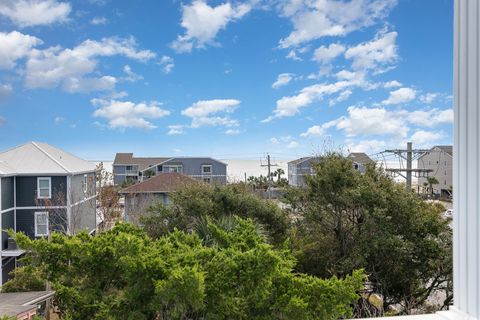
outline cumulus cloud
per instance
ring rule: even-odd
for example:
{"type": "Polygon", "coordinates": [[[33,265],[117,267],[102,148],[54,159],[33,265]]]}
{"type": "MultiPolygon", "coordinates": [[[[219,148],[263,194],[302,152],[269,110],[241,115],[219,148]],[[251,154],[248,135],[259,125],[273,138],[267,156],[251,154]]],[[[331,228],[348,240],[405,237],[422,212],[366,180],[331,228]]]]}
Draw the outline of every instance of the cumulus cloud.
{"type": "Polygon", "coordinates": [[[293,149],[298,147],[299,145],[300,144],[296,141],[291,141],[287,146],[288,149],[293,149]]]}
{"type": "Polygon", "coordinates": [[[118,55],[142,62],[155,58],[156,54],[148,50],[138,50],[135,39],[132,37],[125,39],[113,37],[114,38],[104,38],[100,41],[91,40],[87,40],[72,49],[63,49],[60,47],[53,47],[43,50],[34,49],[30,54],[26,64],[25,83],[28,88],[48,88],[61,87],[68,92],[84,92],[108,90],[113,89],[117,81],[116,77],[110,76],[94,76],[93,74],[97,69],[98,62],[97,57],[107,57],[118,55]]]}
{"type": "Polygon", "coordinates": [[[411,137],[410,139],[416,146],[421,147],[430,147],[435,143],[445,138],[446,138],[446,134],[442,131],[437,131],[439,132],[433,131],[417,130],[411,137]]]}
{"type": "Polygon", "coordinates": [[[201,100],[196,102],[182,111],[182,115],[186,116],[192,119],[191,126],[192,128],[196,128],[204,126],[216,126],[235,127],[239,125],[238,121],[229,117],[228,114],[233,113],[234,111],[240,103],[240,101],[235,99],[215,99],[211,100],[201,100]]]}
{"type": "Polygon", "coordinates": [[[307,106],[316,101],[320,101],[326,96],[332,95],[337,93],[342,92],[337,98],[337,101],[331,100],[334,105],[338,100],[342,101],[348,98],[352,92],[348,89],[355,87],[360,87],[371,90],[372,86],[365,78],[365,74],[362,72],[352,72],[343,70],[336,74],[339,81],[331,83],[325,83],[317,84],[305,87],[299,91],[296,95],[281,97],[276,103],[276,107],[272,113],[274,114],[261,121],[264,123],[269,122],[276,118],[289,117],[293,116],[299,113],[302,108],[307,106]]]}
{"type": "Polygon", "coordinates": [[[226,27],[229,23],[240,19],[251,10],[250,4],[233,4],[226,2],[213,7],[209,6],[205,0],[195,0],[189,5],[182,5],[182,18],[181,25],[185,30],[184,35],[178,35],[176,40],[171,45],[172,49],[178,52],[190,52],[194,48],[203,48],[207,45],[215,44],[215,39],[218,32],[226,27]]]}
{"type": "Polygon", "coordinates": [[[294,29],[286,38],[280,40],[280,47],[285,48],[296,46],[306,42],[328,36],[344,36],[353,31],[372,25],[376,22],[386,17],[389,12],[396,4],[397,0],[377,0],[371,1],[365,0],[347,1],[325,0],[289,0],[282,3],[281,10],[282,15],[290,19],[293,23],[294,29]]]}
{"type": "Polygon", "coordinates": [[[345,47],[341,44],[333,43],[328,46],[329,47],[323,46],[320,47],[315,50],[313,59],[318,62],[322,63],[323,64],[327,64],[340,55],[345,51],[345,47]]]}
{"type": "Polygon", "coordinates": [[[165,56],[162,56],[158,64],[162,66],[163,70],[164,73],[166,74],[170,73],[173,69],[175,65],[174,63],[174,59],[172,57],[164,55],[165,56]]]}
{"type": "Polygon", "coordinates": [[[350,90],[344,90],[346,91],[342,91],[337,97],[332,99],[329,101],[329,105],[332,106],[340,102],[346,101],[350,96],[353,92],[350,90]]]}
{"type": "Polygon", "coordinates": [[[288,84],[289,83],[294,79],[294,74],[290,73],[282,73],[278,75],[276,81],[272,84],[272,88],[277,89],[288,84]]]}
{"type": "Polygon", "coordinates": [[[169,130],[167,134],[170,135],[179,135],[184,133],[184,125],[170,125],[168,126],[169,130]]]}
{"type": "Polygon", "coordinates": [[[93,114],[94,117],[106,119],[108,122],[108,126],[113,129],[137,128],[146,129],[153,129],[158,127],[149,121],[164,117],[170,114],[169,110],[162,109],[160,103],[155,101],[136,103],[129,101],[108,100],[100,99],[92,99],[91,104],[97,107],[93,114]]]}
{"type": "Polygon", "coordinates": [[[373,108],[352,106],[347,109],[347,115],[327,123],[323,125],[329,127],[334,126],[345,133],[347,137],[366,136],[394,136],[401,139],[405,139],[412,126],[419,127],[427,126],[428,127],[433,127],[444,124],[450,124],[453,120],[453,113],[451,109],[442,110],[438,109],[421,110],[417,111],[399,110],[390,111],[382,107],[373,108]]]}
{"type": "Polygon", "coordinates": [[[68,17],[71,11],[71,5],[67,2],[62,2],[55,0],[2,0],[0,3],[0,16],[8,17],[12,22],[20,27],[27,27],[41,25],[47,25],[60,22],[64,22],[68,20],[68,17]]]}
{"type": "Polygon", "coordinates": [[[11,33],[0,32],[0,69],[11,69],[15,67],[17,60],[27,57],[28,55],[35,46],[42,44],[42,40],[33,36],[28,35],[15,31],[9,32],[11,33]]]}
{"type": "Polygon", "coordinates": [[[416,95],[416,90],[415,90],[411,88],[404,87],[390,92],[389,96],[386,100],[382,101],[383,104],[388,105],[406,103],[411,101],[415,99],[416,95]]]}
{"type": "Polygon", "coordinates": [[[439,95],[438,93],[427,93],[420,96],[420,101],[423,103],[427,104],[431,104],[439,95]]]}
{"type": "Polygon", "coordinates": [[[376,73],[380,73],[385,71],[392,67],[392,64],[398,60],[398,55],[396,42],[397,32],[379,32],[373,40],[356,45],[347,49],[345,53],[345,59],[352,59],[352,68],[355,70],[372,70],[376,73]]]}
{"type": "Polygon", "coordinates": [[[383,88],[388,88],[401,87],[402,85],[401,83],[395,80],[390,81],[386,82],[385,82],[383,86],[385,87],[383,88]]]}
{"type": "Polygon", "coordinates": [[[106,18],[102,16],[97,16],[99,17],[95,17],[91,19],[90,23],[93,25],[103,25],[107,24],[108,21],[107,18],[106,18]]]}
{"type": "Polygon", "coordinates": [[[143,79],[143,76],[139,75],[134,72],[133,71],[129,65],[125,65],[123,69],[126,75],[123,79],[126,81],[131,82],[135,82],[143,79]]]}
{"type": "Polygon", "coordinates": [[[319,137],[325,134],[325,130],[322,126],[316,125],[313,126],[307,129],[307,131],[300,134],[301,137],[319,137]]]}

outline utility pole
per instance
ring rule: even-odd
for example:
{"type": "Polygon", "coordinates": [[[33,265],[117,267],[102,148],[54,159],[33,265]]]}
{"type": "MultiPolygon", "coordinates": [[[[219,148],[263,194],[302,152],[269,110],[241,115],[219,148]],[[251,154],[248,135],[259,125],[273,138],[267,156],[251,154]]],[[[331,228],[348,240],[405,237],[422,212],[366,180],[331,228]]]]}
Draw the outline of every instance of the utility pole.
{"type": "Polygon", "coordinates": [[[270,197],[270,189],[272,184],[271,167],[275,167],[279,165],[275,164],[273,164],[271,163],[271,159],[269,154],[267,154],[267,164],[265,165],[261,165],[261,167],[267,167],[268,173],[267,179],[268,183],[268,189],[267,191],[269,199],[270,197]]]}
{"type": "Polygon", "coordinates": [[[428,177],[429,172],[430,173],[434,171],[431,169],[412,169],[412,164],[414,155],[422,155],[431,151],[427,149],[412,149],[412,142],[407,142],[407,149],[402,149],[386,150],[382,153],[392,153],[407,161],[406,162],[406,168],[404,169],[401,168],[397,169],[387,169],[385,170],[393,174],[397,174],[405,178],[406,182],[406,189],[410,192],[412,185],[412,172],[418,177],[428,177]]]}

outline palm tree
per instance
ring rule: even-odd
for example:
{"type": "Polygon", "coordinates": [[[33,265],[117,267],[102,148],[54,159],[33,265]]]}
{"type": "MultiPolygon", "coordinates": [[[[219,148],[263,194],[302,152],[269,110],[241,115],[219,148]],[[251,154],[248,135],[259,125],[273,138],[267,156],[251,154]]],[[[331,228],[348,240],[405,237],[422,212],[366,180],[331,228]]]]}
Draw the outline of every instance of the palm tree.
{"type": "Polygon", "coordinates": [[[281,175],[285,174],[285,171],[283,169],[279,168],[274,172],[274,176],[277,177],[277,181],[278,183],[281,179],[281,175]]]}
{"type": "Polygon", "coordinates": [[[437,178],[435,177],[427,177],[427,181],[430,187],[431,193],[433,196],[433,185],[439,184],[439,182],[437,178]]]}
{"type": "Polygon", "coordinates": [[[428,182],[424,182],[423,185],[423,193],[425,194],[426,193],[428,189],[428,184],[429,186],[428,182]]]}

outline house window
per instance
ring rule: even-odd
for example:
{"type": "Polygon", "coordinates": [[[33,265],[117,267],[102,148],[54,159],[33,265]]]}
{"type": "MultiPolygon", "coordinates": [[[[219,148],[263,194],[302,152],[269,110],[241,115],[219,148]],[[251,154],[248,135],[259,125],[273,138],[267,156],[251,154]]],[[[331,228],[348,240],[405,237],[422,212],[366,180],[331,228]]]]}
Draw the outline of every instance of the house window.
{"type": "Polygon", "coordinates": [[[163,172],[172,173],[172,172],[179,173],[183,173],[183,166],[181,165],[164,165],[163,168],[163,172]]]}
{"type": "Polygon", "coordinates": [[[83,178],[83,189],[84,193],[87,193],[88,189],[88,176],[86,173],[83,178]]]}
{"type": "Polygon", "coordinates": [[[201,168],[202,174],[206,175],[204,174],[211,175],[212,173],[212,165],[202,165],[201,168]]]}
{"type": "Polygon", "coordinates": [[[204,183],[206,183],[210,184],[211,182],[211,178],[209,177],[204,177],[203,180],[204,183]]]}
{"type": "Polygon", "coordinates": [[[133,167],[131,166],[126,166],[126,170],[129,171],[133,170],[133,167]]]}
{"type": "Polygon", "coordinates": [[[35,237],[47,236],[48,234],[49,227],[48,216],[48,212],[36,212],[34,213],[35,233],[35,237]]]}
{"type": "Polygon", "coordinates": [[[51,178],[49,177],[41,177],[37,178],[37,198],[40,199],[50,199],[51,197],[51,178]]]}

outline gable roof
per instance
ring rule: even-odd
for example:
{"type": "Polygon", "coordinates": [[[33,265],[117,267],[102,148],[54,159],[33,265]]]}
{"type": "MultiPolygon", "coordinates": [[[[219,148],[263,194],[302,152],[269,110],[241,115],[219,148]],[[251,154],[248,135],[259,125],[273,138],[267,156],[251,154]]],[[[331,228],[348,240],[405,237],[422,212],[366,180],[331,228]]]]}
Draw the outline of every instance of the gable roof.
{"type": "Polygon", "coordinates": [[[138,165],[139,172],[148,168],[171,159],[171,157],[133,157],[133,153],[117,153],[115,157],[113,165],[138,165]]]}
{"type": "Polygon", "coordinates": [[[354,153],[351,153],[346,157],[353,161],[359,163],[363,165],[371,164],[375,164],[375,160],[374,162],[366,153],[361,153],[363,152],[358,153],[352,152],[354,153]]]}
{"type": "Polygon", "coordinates": [[[437,149],[439,149],[444,152],[451,156],[453,155],[453,146],[434,146],[432,149],[432,150],[437,149]]]}
{"type": "Polygon", "coordinates": [[[296,165],[313,158],[314,157],[304,157],[288,162],[288,164],[296,165]]]}
{"type": "Polygon", "coordinates": [[[96,167],[94,163],[82,159],[46,143],[34,142],[30,142],[1,153],[0,154],[0,174],[6,175],[15,174],[21,175],[44,174],[71,174],[94,171],[96,167]]]}
{"type": "Polygon", "coordinates": [[[123,194],[150,193],[168,193],[178,191],[188,186],[194,185],[199,183],[199,182],[185,175],[178,173],[161,173],[142,182],[133,185],[121,190],[120,193],[123,194]]]}

